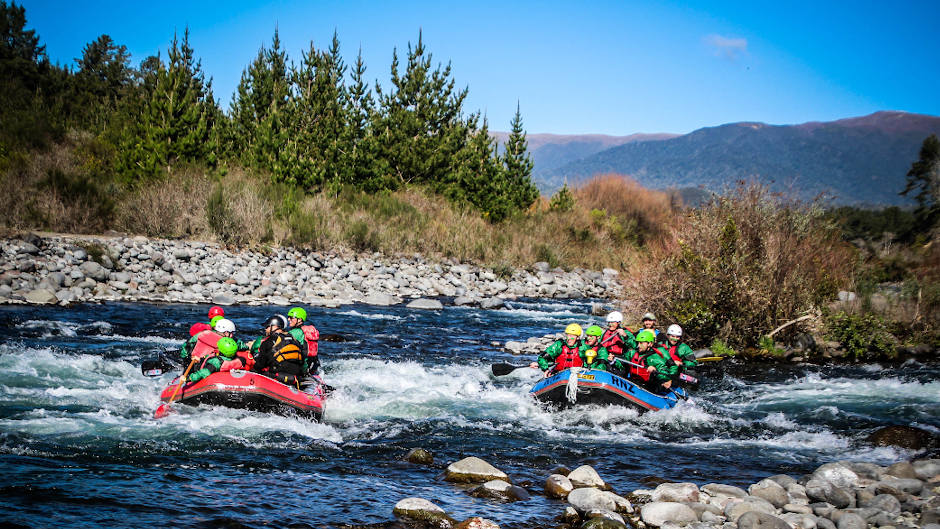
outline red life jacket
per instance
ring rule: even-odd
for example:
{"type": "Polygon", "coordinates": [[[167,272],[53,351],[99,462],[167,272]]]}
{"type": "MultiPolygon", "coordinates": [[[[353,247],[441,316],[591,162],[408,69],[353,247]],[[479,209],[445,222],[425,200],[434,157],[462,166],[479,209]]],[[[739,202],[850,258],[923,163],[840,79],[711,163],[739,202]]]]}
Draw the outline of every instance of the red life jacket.
{"type": "MultiPolygon", "coordinates": [[[[637,367],[630,365],[630,376],[637,376],[645,382],[649,380],[650,376],[650,372],[645,368],[637,367]]],[[[632,357],[630,362],[644,366],[646,365],[645,358],[637,348],[632,357]]]]}
{"type": "Polygon", "coordinates": [[[206,330],[199,333],[195,344],[191,353],[191,358],[196,359],[210,355],[217,351],[217,343],[222,337],[213,331],[206,330]]]}
{"type": "Polygon", "coordinates": [[[618,331],[611,331],[609,328],[604,331],[602,338],[601,336],[600,345],[605,347],[610,354],[621,355],[623,352],[623,348],[624,342],[618,331]]]}
{"type": "Polygon", "coordinates": [[[318,353],[318,347],[319,331],[312,325],[304,325],[300,328],[302,329],[307,346],[307,357],[309,358],[316,357],[318,353]]]}
{"type": "Polygon", "coordinates": [[[556,359],[556,364],[555,371],[560,371],[572,367],[579,367],[583,366],[583,361],[579,353],[579,346],[570,347],[562,340],[562,351],[556,359]]]}
{"type": "Polygon", "coordinates": [[[676,365],[681,366],[683,365],[683,360],[678,355],[676,351],[678,347],[679,343],[675,345],[669,347],[667,351],[672,359],[676,365]]]}
{"type": "Polygon", "coordinates": [[[219,371],[229,371],[233,369],[238,369],[250,371],[255,363],[254,359],[249,351],[238,351],[235,358],[223,362],[219,371]]]}

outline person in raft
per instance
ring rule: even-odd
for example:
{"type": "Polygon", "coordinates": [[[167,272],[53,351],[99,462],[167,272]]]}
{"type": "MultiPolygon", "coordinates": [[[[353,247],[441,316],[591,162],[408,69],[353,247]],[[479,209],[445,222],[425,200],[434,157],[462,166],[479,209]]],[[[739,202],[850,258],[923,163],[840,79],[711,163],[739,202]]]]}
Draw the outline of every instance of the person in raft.
{"type": "Polygon", "coordinates": [[[642,329],[636,335],[636,349],[627,350],[624,357],[629,356],[628,370],[625,369],[628,378],[639,378],[643,383],[647,383],[650,379],[651,372],[647,368],[646,357],[653,353],[653,348],[656,336],[650,329],[642,329]]]}
{"type": "MultiPolygon", "coordinates": [[[[637,348],[634,334],[628,329],[622,327],[623,315],[618,311],[614,311],[607,315],[606,320],[608,328],[604,330],[600,340],[600,345],[607,349],[611,362],[619,361],[627,351],[633,351],[637,348]]],[[[618,373],[615,374],[622,375],[622,371],[618,373]]]]}
{"type": "Polygon", "coordinates": [[[530,368],[537,368],[544,371],[546,377],[556,372],[572,367],[579,367],[583,365],[583,359],[580,352],[582,329],[580,325],[572,323],[565,328],[565,336],[549,345],[542,354],[538,357],[537,361],[530,364],[530,368]]]}
{"type": "MultiPolygon", "coordinates": [[[[604,331],[599,325],[591,325],[585,331],[585,336],[584,341],[578,351],[584,360],[584,367],[590,369],[597,369],[607,371],[610,361],[608,350],[599,343],[604,331]],[[593,352],[593,357],[588,363],[588,356],[589,352],[593,352]]],[[[619,369],[619,361],[615,369],[619,369]]]]}
{"type": "Polygon", "coordinates": [[[290,335],[285,329],[288,324],[283,315],[274,315],[264,322],[264,337],[258,346],[257,353],[254,357],[255,362],[253,370],[290,386],[300,389],[300,381],[303,373],[304,359],[305,355],[301,344],[290,335]]]}
{"type": "Polygon", "coordinates": [[[666,350],[673,362],[680,364],[680,372],[690,370],[698,365],[693,351],[689,345],[682,341],[683,331],[681,327],[677,323],[669,326],[666,332],[667,342],[662,348],[666,350]]]}
{"type": "Polygon", "coordinates": [[[217,341],[217,349],[211,353],[205,355],[198,361],[198,366],[194,366],[193,370],[189,375],[188,382],[192,383],[203,379],[216,372],[227,371],[233,368],[231,361],[236,358],[237,350],[238,346],[233,338],[223,337],[217,341]]]}
{"type": "Polygon", "coordinates": [[[665,338],[657,327],[657,320],[655,314],[648,312],[643,315],[641,322],[641,330],[646,329],[652,331],[654,334],[656,343],[665,343],[665,338]]]}
{"type": "Polygon", "coordinates": [[[307,317],[306,310],[301,307],[293,307],[288,311],[287,316],[289,326],[288,331],[295,340],[302,344],[302,349],[305,353],[304,365],[303,372],[305,376],[314,377],[319,377],[319,372],[320,362],[318,356],[318,347],[319,331],[311,324],[304,324],[307,317]]]}
{"type": "MultiPolygon", "coordinates": [[[[190,337],[188,341],[184,343],[180,350],[180,358],[184,364],[188,364],[191,357],[200,357],[212,352],[216,347],[218,340],[223,337],[234,338],[236,327],[234,322],[225,318],[221,318],[216,320],[213,328],[200,331],[190,337]]],[[[248,346],[239,340],[235,340],[239,351],[248,351],[248,346]]]]}
{"type": "Polygon", "coordinates": [[[685,368],[697,365],[691,349],[686,345],[683,351],[684,357],[679,354],[680,346],[680,342],[682,331],[678,325],[672,325],[667,331],[667,336],[671,334],[670,339],[670,344],[656,344],[651,355],[646,357],[647,368],[651,373],[650,381],[654,386],[669,389],[675,384],[680,374],[685,368]],[[671,345],[674,339],[675,344],[671,345]]]}

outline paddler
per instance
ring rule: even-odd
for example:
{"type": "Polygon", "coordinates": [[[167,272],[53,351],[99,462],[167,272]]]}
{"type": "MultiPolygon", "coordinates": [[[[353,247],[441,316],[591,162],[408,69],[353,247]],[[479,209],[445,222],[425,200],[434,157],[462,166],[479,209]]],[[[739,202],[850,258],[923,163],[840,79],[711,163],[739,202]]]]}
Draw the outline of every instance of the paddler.
{"type": "Polygon", "coordinates": [[[580,325],[572,323],[565,328],[564,338],[557,340],[548,346],[535,362],[531,363],[529,367],[541,369],[545,372],[546,377],[556,372],[572,367],[579,367],[583,365],[583,359],[580,352],[582,329],[580,325]]]}
{"type": "Polygon", "coordinates": [[[305,324],[307,313],[302,307],[292,307],[287,314],[288,326],[288,331],[295,340],[302,345],[302,349],[305,353],[304,365],[303,372],[305,376],[316,377],[319,373],[320,362],[318,355],[318,349],[319,331],[311,324],[305,324]]]}
{"type": "Polygon", "coordinates": [[[650,382],[656,386],[660,386],[668,390],[673,386],[674,382],[685,368],[697,365],[691,348],[686,345],[680,355],[680,345],[679,341],[683,330],[677,325],[672,325],[667,330],[670,344],[656,344],[652,353],[646,357],[647,369],[652,373],[650,382]]]}
{"type": "Polygon", "coordinates": [[[227,371],[235,368],[230,361],[235,360],[238,347],[235,341],[229,337],[223,337],[218,340],[217,345],[217,349],[211,353],[203,356],[199,363],[198,368],[191,372],[188,378],[188,382],[196,382],[216,372],[227,371]]]}
{"type": "Polygon", "coordinates": [[[304,360],[304,352],[301,344],[290,335],[285,329],[287,325],[286,319],[280,315],[274,315],[264,322],[265,337],[261,340],[254,358],[255,362],[253,370],[288,385],[300,389],[300,380],[303,372],[304,360]]]}
{"type": "MultiPolygon", "coordinates": [[[[180,354],[180,358],[184,364],[188,364],[191,356],[200,357],[210,353],[215,350],[218,340],[223,337],[234,338],[234,334],[236,330],[235,324],[230,320],[223,318],[216,321],[215,328],[201,331],[194,335],[181,347],[180,354]]],[[[235,341],[239,350],[247,350],[248,346],[239,341],[235,341]]]]}
{"type": "Polygon", "coordinates": [[[579,353],[584,359],[584,367],[591,369],[608,370],[609,356],[608,350],[604,347],[600,345],[600,339],[603,334],[603,329],[597,325],[591,325],[585,331],[585,337],[584,342],[579,349],[579,353]]]}
{"type": "Polygon", "coordinates": [[[650,372],[646,367],[646,357],[653,353],[653,347],[655,339],[654,333],[648,329],[642,329],[636,335],[636,349],[625,350],[624,360],[628,362],[629,369],[625,369],[629,378],[636,377],[640,378],[644,383],[650,380],[650,372]]]}
{"type": "MultiPolygon", "coordinates": [[[[609,358],[612,362],[621,359],[624,354],[628,351],[632,351],[636,349],[636,343],[634,334],[629,329],[622,327],[623,315],[620,311],[613,311],[606,316],[606,320],[608,327],[604,332],[600,340],[601,345],[606,348],[609,354],[609,358]]],[[[622,376],[625,372],[619,371],[612,365],[612,371],[622,376]]]]}

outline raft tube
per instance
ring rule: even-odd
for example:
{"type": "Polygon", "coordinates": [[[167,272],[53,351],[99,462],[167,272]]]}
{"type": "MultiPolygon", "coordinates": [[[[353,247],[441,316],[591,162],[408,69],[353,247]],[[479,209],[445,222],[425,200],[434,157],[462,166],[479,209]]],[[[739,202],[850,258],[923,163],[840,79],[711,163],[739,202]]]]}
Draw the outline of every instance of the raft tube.
{"type": "Polygon", "coordinates": [[[632,406],[642,411],[655,411],[674,407],[680,399],[687,399],[687,393],[682,387],[663,395],[656,394],[629,380],[601,370],[580,370],[577,374],[576,397],[573,403],[568,397],[569,380],[573,374],[571,369],[565,369],[537,383],[529,392],[538,400],[562,406],[569,406],[575,404],[611,404],[632,406]]]}
{"type": "MultiPolygon", "coordinates": [[[[314,382],[299,390],[257,373],[240,370],[213,373],[198,381],[184,384],[173,401],[194,405],[205,404],[299,416],[319,422],[322,418],[325,395],[322,384],[314,382]]],[[[178,377],[161,392],[161,400],[167,403],[173,395],[179,383],[178,377]]]]}

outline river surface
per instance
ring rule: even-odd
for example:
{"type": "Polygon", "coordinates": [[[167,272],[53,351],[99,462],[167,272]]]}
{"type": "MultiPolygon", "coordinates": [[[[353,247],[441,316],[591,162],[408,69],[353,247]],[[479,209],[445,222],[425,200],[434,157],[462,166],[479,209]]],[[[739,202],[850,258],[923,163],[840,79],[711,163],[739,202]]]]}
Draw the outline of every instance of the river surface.
{"type": "MultiPolygon", "coordinates": [[[[900,366],[865,365],[832,367],[711,364],[701,371],[705,382],[691,399],[670,410],[644,414],[623,407],[578,407],[556,413],[541,407],[526,394],[540,373],[526,368],[498,378],[489,373],[492,362],[526,363],[491,344],[560,331],[568,322],[589,323],[588,301],[552,302],[533,300],[510,302],[508,311],[450,307],[437,311],[357,305],[307,311],[321,333],[339,334],[349,341],[320,343],[325,380],[337,388],[327,402],[324,423],[217,407],[174,406],[176,412],[161,420],[152,419],[160,391],[174,375],[148,379],[140,373],[140,361],[165,348],[179,346],[192,322],[205,320],[208,306],[116,303],[58,307],[0,306],[0,525],[26,527],[327,527],[392,523],[394,503],[412,495],[432,500],[458,520],[480,515],[507,527],[549,526],[565,505],[540,494],[551,468],[591,464],[618,494],[650,486],[650,478],[745,486],[771,474],[786,473],[797,477],[827,462],[846,459],[888,464],[917,455],[900,449],[868,447],[861,439],[879,426],[905,423],[940,432],[940,365],[909,362],[900,366]],[[495,465],[533,493],[530,500],[510,504],[475,498],[441,478],[447,463],[475,455],[495,465]],[[434,466],[404,464],[400,458],[416,446],[433,452],[434,466]]],[[[227,314],[239,327],[238,337],[249,340],[274,307],[230,307],[227,314]]]]}

